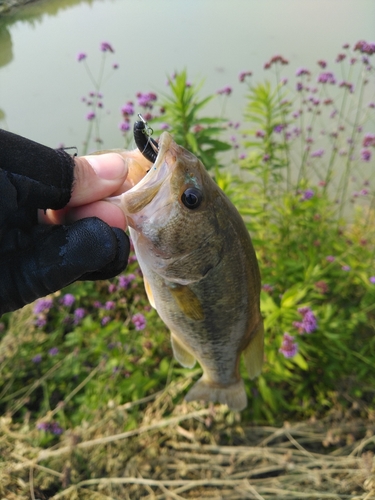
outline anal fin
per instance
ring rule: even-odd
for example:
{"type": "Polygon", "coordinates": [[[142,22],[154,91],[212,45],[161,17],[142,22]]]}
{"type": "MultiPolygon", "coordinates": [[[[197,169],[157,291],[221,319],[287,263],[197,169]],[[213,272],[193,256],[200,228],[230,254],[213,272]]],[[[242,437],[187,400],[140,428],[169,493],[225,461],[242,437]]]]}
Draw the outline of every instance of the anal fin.
{"type": "Polygon", "coordinates": [[[250,379],[254,378],[260,374],[262,368],[264,357],[264,331],[263,320],[257,330],[255,334],[244,351],[244,363],[250,379]]]}
{"type": "Polygon", "coordinates": [[[179,363],[183,366],[189,368],[193,368],[196,362],[195,358],[182,344],[178,339],[175,334],[171,333],[171,342],[174,356],[179,363]]]}

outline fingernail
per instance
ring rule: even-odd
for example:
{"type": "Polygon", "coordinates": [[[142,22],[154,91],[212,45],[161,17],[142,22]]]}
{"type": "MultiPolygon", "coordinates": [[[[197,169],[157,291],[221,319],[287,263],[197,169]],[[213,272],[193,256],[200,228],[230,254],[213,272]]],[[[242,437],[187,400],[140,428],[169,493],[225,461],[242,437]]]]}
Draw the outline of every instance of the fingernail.
{"type": "Polygon", "coordinates": [[[128,172],[128,168],[125,161],[119,154],[115,153],[108,153],[100,155],[85,156],[85,159],[89,162],[93,169],[100,178],[107,180],[113,180],[121,178],[125,178],[128,172]]]}

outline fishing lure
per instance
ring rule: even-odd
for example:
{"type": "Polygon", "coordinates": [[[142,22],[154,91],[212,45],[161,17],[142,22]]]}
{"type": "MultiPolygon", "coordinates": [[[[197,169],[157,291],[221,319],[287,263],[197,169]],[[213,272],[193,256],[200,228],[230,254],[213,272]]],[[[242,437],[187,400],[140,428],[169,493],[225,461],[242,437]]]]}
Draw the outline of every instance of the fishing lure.
{"type": "Polygon", "coordinates": [[[144,119],[141,114],[138,114],[140,121],[135,122],[133,130],[134,138],[136,144],[138,148],[142,154],[145,158],[155,164],[158,152],[158,143],[150,136],[153,132],[152,128],[147,126],[147,123],[144,119]]]}

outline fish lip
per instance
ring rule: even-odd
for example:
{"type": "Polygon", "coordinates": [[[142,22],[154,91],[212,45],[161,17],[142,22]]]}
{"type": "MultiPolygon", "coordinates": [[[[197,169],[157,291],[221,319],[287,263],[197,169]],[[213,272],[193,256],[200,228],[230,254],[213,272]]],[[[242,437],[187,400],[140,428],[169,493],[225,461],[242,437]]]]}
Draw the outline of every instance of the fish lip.
{"type": "Polygon", "coordinates": [[[161,134],[158,142],[159,148],[158,154],[154,163],[147,174],[136,184],[129,190],[122,194],[125,198],[135,192],[139,191],[143,188],[149,187],[155,184],[164,182],[166,176],[170,173],[173,161],[176,158],[173,152],[169,162],[165,160],[170,152],[171,148],[174,143],[172,136],[166,131],[161,134]]]}

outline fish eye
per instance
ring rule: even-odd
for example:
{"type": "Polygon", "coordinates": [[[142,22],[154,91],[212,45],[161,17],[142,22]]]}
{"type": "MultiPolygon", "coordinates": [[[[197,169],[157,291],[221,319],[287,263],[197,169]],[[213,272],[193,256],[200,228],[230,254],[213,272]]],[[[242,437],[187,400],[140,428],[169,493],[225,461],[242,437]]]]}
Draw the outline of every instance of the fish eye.
{"type": "Polygon", "coordinates": [[[202,201],[202,195],[201,191],[193,187],[189,187],[191,188],[186,189],[184,193],[182,194],[181,199],[182,203],[188,208],[191,209],[195,209],[199,207],[202,201]]]}

